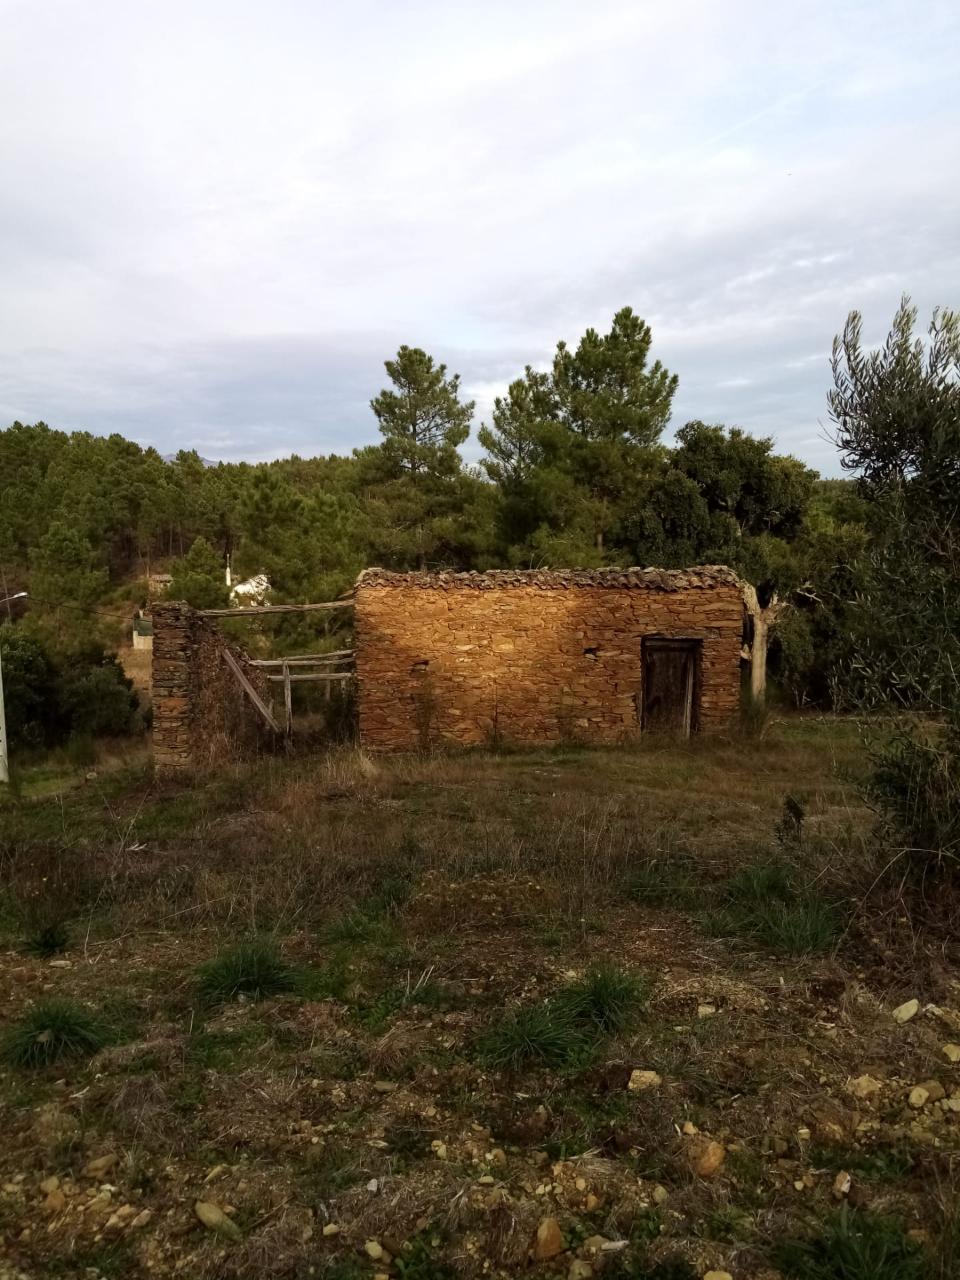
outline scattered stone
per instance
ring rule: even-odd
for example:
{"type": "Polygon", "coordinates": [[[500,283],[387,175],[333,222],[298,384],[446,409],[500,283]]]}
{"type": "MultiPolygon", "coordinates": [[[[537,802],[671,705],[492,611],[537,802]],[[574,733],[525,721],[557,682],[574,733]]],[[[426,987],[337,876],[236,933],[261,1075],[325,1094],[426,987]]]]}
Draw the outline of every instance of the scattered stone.
{"type": "Polygon", "coordinates": [[[669,1193],[666,1188],[658,1184],[654,1189],[652,1195],[653,1202],[660,1207],[667,1202],[669,1198],[669,1193]]]}
{"type": "Polygon", "coordinates": [[[833,1195],[838,1199],[842,1199],[849,1194],[852,1184],[852,1176],[847,1172],[842,1170],[836,1174],[833,1186],[833,1195]]]}
{"type": "Polygon", "coordinates": [[[581,1259],[574,1259],[571,1263],[568,1272],[568,1280],[587,1280],[594,1275],[594,1268],[589,1262],[581,1259]]]}
{"type": "Polygon", "coordinates": [[[48,1195],[60,1187],[60,1180],[58,1176],[52,1175],[40,1182],[39,1186],[39,1190],[46,1195],[48,1195]]]}
{"type": "Polygon", "coordinates": [[[715,1005],[711,1003],[702,1003],[698,1005],[697,1012],[698,1018],[702,1019],[712,1017],[717,1013],[717,1009],[715,1005]]]}
{"type": "Polygon", "coordinates": [[[118,1162],[118,1155],[112,1152],[91,1160],[86,1164],[83,1171],[86,1176],[102,1181],[118,1162]]]}
{"type": "Polygon", "coordinates": [[[340,1232],[340,1226],[335,1223],[326,1223],[322,1229],[322,1235],[325,1237],[330,1237],[338,1235],[340,1232]]]}
{"type": "Polygon", "coordinates": [[[86,1206],[86,1212],[91,1213],[101,1213],[109,1211],[111,1207],[111,1193],[109,1189],[105,1187],[89,1201],[86,1206]]]}
{"type": "Polygon", "coordinates": [[[565,1245],[563,1236],[557,1218],[547,1217],[542,1219],[537,1229],[532,1251],[535,1260],[547,1260],[554,1257],[563,1252],[565,1245]]]}
{"type": "Polygon", "coordinates": [[[733,1277],[730,1272],[724,1270],[720,1271],[716,1270],[712,1270],[705,1273],[702,1280],[733,1280],[733,1277]]]}
{"type": "Polygon", "coordinates": [[[44,1201],[43,1208],[50,1213],[57,1213],[62,1211],[65,1207],[67,1202],[65,1194],[59,1188],[55,1188],[48,1193],[44,1201]]]}
{"type": "Polygon", "coordinates": [[[366,1189],[370,1192],[377,1192],[379,1188],[379,1181],[375,1178],[370,1179],[366,1185],[366,1189]]]}
{"type": "Polygon", "coordinates": [[[68,969],[72,968],[72,961],[65,959],[58,959],[54,960],[51,960],[48,967],[60,969],[68,969]]]}
{"type": "Polygon", "coordinates": [[[374,1081],[373,1087],[376,1091],[382,1094],[388,1094],[394,1092],[398,1087],[395,1082],[384,1080],[374,1081]]]}
{"type": "Polygon", "coordinates": [[[725,1147],[715,1140],[699,1139],[690,1144],[691,1163],[693,1170],[697,1176],[706,1178],[714,1175],[720,1168],[724,1162],[726,1155],[725,1147]]]}
{"type": "Polygon", "coordinates": [[[215,1180],[228,1170],[229,1166],[223,1162],[212,1167],[203,1179],[204,1185],[208,1184],[215,1180]]]}
{"type": "Polygon", "coordinates": [[[480,1185],[487,1186],[494,1185],[495,1179],[492,1175],[488,1174],[478,1177],[478,1184],[480,1185]]]}
{"type": "Polygon", "coordinates": [[[602,1235],[596,1234],[585,1239],[583,1243],[583,1249],[594,1256],[606,1247],[610,1242],[602,1235]]]}
{"type": "Polygon", "coordinates": [[[431,1148],[436,1157],[441,1161],[445,1161],[448,1155],[446,1144],[440,1140],[435,1140],[431,1142],[431,1148]]]}
{"type": "Polygon", "coordinates": [[[942,1051],[948,1061],[955,1064],[960,1062],[960,1044],[948,1043],[943,1046],[942,1051]]]}
{"type": "Polygon", "coordinates": [[[223,1210],[213,1202],[197,1200],[194,1207],[197,1218],[210,1230],[219,1235],[232,1240],[239,1240],[242,1234],[237,1224],[231,1220],[223,1210]]]}
{"type": "Polygon", "coordinates": [[[594,1193],[589,1191],[584,1200],[584,1212],[591,1213],[598,1209],[601,1203],[599,1197],[594,1193]]]}
{"type": "Polygon", "coordinates": [[[693,1136],[699,1133],[699,1129],[689,1120],[684,1122],[682,1129],[683,1134],[689,1136],[693,1136]]]}
{"type": "Polygon", "coordinates": [[[939,1081],[932,1079],[921,1082],[921,1087],[927,1091],[930,1101],[935,1102],[941,1101],[946,1095],[946,1091],[939,1081]]]}
{"type": "Polygon", "coordinates": [[[488,1154],[487,1159],[490,1164],[495,1167],[500,1167],[506,1165],[507,1161],[507,1157],[505,1151],[501,1148],[493,1148],[488,1154]]]}
{"type": "Polygon", "coordinates": [[[919,1011],[920,1006],[918,999],[914,998],[902,1004],[893,1010],[892,1016],[897,1023],[902,1025],[911,1020],[919,1011]]]}
{"type": "Polygon", "coordinates": [[[924,1107],[930,1099],[930,1095],[927,1089],[919,1085],[912,1088],[909,1094],[908,1102],[911,1107],[915,1109],[920,1109],[924,1107]]]}
{"type": "Polygon", "coordinates": [[[628,1083],[628,1090],[637,1092],[661,1086],[662,1080],[661,1076],[653,1070],[634,1069],[631,1074],[628,1083]]]}
{"type": "Polygon", "coordinates": [[[882,1089],[881,1082],[867,1074],[848,1081],[847,1090],[856,1097],[862,1100],[868,1100],[878,1095],[882,1089]]]}
{"type": "Polygon", "coordinates": [[[384,1253],[382,1245],[376,1240],[369,1240],[365,1242],[364,1249],[367,1255],[374,1261],[378,1261],[383,1257],[384,1253]]]}
{"type": "Polygon", "coordinates": [[[105,1229],[114,1230],[122,1228],[129,1220],[135,1216],[137,1212],[135,1207],[129,1204],[124,1204],[111,1215],[106,1224],[105,1229]]]}
{"type": "Polygon", "coordinates": [[[130,1231],[142,1229],[151,1219],[153,1215],[153,1210],[146,1208],[139,1213],[133,1219],[130,1223],[130,1231]]]}

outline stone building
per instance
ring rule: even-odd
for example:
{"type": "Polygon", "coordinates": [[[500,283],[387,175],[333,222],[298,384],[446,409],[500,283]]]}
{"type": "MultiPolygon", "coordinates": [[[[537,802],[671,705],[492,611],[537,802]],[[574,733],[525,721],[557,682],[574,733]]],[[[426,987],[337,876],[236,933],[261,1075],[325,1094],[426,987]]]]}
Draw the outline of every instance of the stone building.
{"type": "Polygon", "coordinates": [[[248,696],[224,659],[227,652],[256,696],[269,700],[269,685],[262,671],[252,666],[246,654],[222,634],[214,619],[206,617],[183,602],[167,602],[153,605],[152,701],[153,715],[152,745],[154,765],[160,773],[184,773],[228,760],[257,756],[262,746],[273,747],[275,736],[266,729],[261,718],[251,708],[248,696]]]}
{"type": "Polygon", "coordinates": [[[563,742],[619,743],[656,729],[681,736],[727,728],[738,710],[743,607],[739,578],[727,567],[703,566],[686,570],[510,571],[396,574],[373,568],[360,575],[355,589],[355,645],[361,744],[371,750],[411,749],[438,743],[477,745],[500,741],[530,744],[563,742]]]}

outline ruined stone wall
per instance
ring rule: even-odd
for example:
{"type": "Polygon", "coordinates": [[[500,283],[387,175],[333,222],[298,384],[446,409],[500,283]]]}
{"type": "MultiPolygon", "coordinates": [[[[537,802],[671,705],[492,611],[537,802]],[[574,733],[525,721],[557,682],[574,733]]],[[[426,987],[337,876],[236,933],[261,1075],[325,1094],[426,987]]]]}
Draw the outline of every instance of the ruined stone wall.
{"type": "Polygon", "coordinates": [[[355,604],[356,655],[361,743],[370,750],[412,749],[440,742],[465,745],[502,741],[531,744],[576,740],[592,743],[619,743],[639,736],[642,699],[642,640],[654,636],[701,641],[699,688],[695,692],[698,729],[707,732],[728,728],[738,709],[743,606],[738,581],[728,569],[651,576],[649,570],[619,579],[611,570],[577,575],[514,574],[466,575],[390,575],[371,570],[358,581],[355,604]]]}
{"type": "Polygon", "coordinates": [[[213,619],[204,618],[189,606],[176,601],[152,606],[154,633],[152,668],[153,750],[154,767],[161,772],[180,772],[254,754],[273,739],[270,732],[220,655],[228,646],[256,691],[270,705],[270,684],[259,668],[252,667],[240,647],[228,642],[213,619]]]}

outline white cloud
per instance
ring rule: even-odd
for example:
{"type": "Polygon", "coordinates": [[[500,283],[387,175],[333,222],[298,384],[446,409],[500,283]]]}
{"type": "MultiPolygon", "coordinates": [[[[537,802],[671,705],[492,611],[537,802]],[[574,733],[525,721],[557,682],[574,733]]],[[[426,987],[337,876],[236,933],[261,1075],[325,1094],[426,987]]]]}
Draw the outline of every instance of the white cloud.
{"type": "Polygon", "coordinates": [[[653,323],[656,350],[681,377],[676,418],[728,416],[830,466],[830,451],[819,439],[830,340],[852,306],[865,308],[870,338],[882,332],[903,290],[925,310],[960,294],[960,177],[948,159],[960,140],[960,110],[953,76],[960,24],[953,5],[931,0],[920,23],[899,0],[876,0],[869,13],[816,0],[790,9],[742,0],[721,8],[701,0],[652,7],[623,0],[453,6],[434,0],[360,0],[352,6],[246,0],[169,0],[162,8],[103,0],[0,0],[0,155],[6,180],[0,198],[0,414],[213,448],[222,457],[349,447],[377,434],[366,402],[382,383],[382,359],[403,340],[428,347],[461,372],[483,418],[497,392],[529,362],[543,364],[560,336],[572,340],[628,302],[653,323]]]}

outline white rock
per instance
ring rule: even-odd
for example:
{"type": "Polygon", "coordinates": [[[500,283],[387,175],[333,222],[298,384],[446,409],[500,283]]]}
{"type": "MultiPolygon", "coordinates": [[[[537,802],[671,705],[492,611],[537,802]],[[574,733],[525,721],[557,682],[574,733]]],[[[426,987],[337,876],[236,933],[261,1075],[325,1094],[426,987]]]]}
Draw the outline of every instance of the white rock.
{"type": "Polygon", "coordinates": [[[882,1086],[880,1082],[867,1073],[847,1082],[847,1090],[856,1097],[865,1100],[877,1095],[881,1092],[882,1086]]]}
{"type": "Polygon", "coordinates": [[[657,1072],[650,1070],[634,1069],[628,1081],[628,1090],[637,1092],[661,1086],[662,1078],[657,1072]]]}
{"type": "Polygon", "coordinates": [[[960,1063],[960,1045],[952,1043],[948,1043],[943,1046],[942,1052],[949,1062],[954,1063],[960,1063]]]}
{"type": "Polygon", "coordinates": [[[902,1004],[893,1010],[892,1016],[897,1023],[903,1024],[911,1020],[918,1012],[920,1007],[919,1002],[915,997],[902,1004]]]}
{"type": "Polygon", "coordinates": [[[920,1109],[926,1105],[930,1097],[929,1091],[922,1086],[917,1085],[911,1090],[908,1098],[908,1102],[911,1107],[915,1109],[920,1109]]]}

